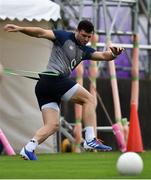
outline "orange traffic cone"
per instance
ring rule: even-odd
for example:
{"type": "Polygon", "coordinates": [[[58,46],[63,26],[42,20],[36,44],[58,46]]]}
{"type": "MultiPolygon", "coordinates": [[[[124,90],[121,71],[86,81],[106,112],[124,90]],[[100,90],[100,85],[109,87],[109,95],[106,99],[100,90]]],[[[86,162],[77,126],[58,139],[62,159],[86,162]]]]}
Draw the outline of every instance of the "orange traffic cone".
{"type": "Polygon", "coordinates": [[[130,120],[129,128],[129,132],[127,144],[127,151],[137,152],[141,152],[145,151],[143,149],[143,145],[142,140],[140,127],[139,122],[138,115],[137,111],[136,104],[131,104],[130,120]]]}

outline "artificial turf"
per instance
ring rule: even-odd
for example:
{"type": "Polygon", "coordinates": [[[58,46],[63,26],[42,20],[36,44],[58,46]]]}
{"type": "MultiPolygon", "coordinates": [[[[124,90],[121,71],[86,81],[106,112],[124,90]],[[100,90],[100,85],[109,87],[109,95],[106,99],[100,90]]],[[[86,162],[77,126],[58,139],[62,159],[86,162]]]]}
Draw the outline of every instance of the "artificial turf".
{"type": "Polygon", "coordinates": [[[87,152],[79,154],[71,153],[44,154],[38,154],[38,161],[32,161],[22,160],[18,155],[12,156],[0,155],[0,179],[133,179],[151,179],[151,151],[147,151],[140,154],[144,162],[144,168],[141,174],[137,176],[122,176],[117,172],[116,165],[117,160],[121,153],[119,152],[91,152],[87,153],[87,152]]]}

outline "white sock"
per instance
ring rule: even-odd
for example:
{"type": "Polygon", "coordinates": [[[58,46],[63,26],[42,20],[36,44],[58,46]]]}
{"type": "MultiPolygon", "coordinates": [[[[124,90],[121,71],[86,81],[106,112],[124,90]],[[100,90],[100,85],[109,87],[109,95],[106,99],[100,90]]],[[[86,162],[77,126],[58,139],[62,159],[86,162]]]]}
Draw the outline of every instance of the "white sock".
{"type": "Polygon", "coordinates": [[[29,141],[25,147],[27,151],[33,152],[36,148],[38,145],[38,141],[35,139],[31,139],[30,142],[29,141]]]}
{"type": "Polygon", "coordinates": [[[85,128],[85,138],[87,142],[88,140],[88,142],[93,140],[95,137],[94,128],[91,126],[89,126],[85,128]]]}

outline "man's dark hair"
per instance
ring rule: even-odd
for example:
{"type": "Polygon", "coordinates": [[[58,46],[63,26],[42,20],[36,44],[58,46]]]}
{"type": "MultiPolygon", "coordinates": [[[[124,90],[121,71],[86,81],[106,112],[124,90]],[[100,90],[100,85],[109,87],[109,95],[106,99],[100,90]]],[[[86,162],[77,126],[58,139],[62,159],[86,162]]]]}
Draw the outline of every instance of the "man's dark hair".
{"type": "Polygon", "coordinates": [[[79,22],[78,27],[77,26],[78,31],[83,30],[88,33],[93,33],[94,31],[94,26],[90,21],[86,20],[83,20],[79,22]]]}

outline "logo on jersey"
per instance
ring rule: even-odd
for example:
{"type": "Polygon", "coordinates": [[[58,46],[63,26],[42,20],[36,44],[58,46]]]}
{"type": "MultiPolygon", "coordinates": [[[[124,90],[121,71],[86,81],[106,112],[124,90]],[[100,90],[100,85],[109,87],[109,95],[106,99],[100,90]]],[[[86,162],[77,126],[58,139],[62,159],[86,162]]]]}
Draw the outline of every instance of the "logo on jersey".
{"type": "Polygon", "coordinates": [[[71,62],[70,67],[71,65],[71,70],[73,70],[76,65],[77,64],[76,59],[75,59],[71,60],[71,62]]]}
{"type": "Polygon", "coordinates": [[[71,50],[75,49],[74,48],[74,47],[70,45],[69,48],[71,50]]]}

